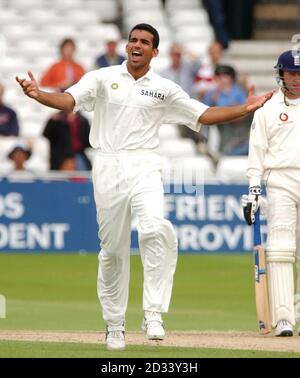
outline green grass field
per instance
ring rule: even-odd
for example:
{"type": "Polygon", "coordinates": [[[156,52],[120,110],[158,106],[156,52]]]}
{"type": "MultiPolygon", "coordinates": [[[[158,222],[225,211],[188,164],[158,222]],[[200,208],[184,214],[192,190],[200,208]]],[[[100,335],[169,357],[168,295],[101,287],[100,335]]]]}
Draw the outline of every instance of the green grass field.
{"type": "MultiPolygon", "coordinates": [[[[103,330],[104,326],[96,293],[97,255],[66,255],[0,254],[0,294],[5,295],[7,302],[7,319],[0,319],[0,330],[103,330]]],[[[175,277],[173,296],[170,311],[164,318],[167,330],[256,330],[252,257],[251,255],[187,255],[180,256],[175,277]]],[[[262,357],[300,357],[300,354],[267,352],[222,350],[193,348],[181,348],[146,346],[128,346],[124,352],[112,353],[105,350],[105,345],[25,342],[0,341],[0,357],[113,357],[262,357]]],[[[142,270],[139,256],[131,256],[131,274],[130,295],[127,316],[127,330],[140,330],[142,315],[142,270]]]]}
{"type": "Polygon", "coordinates": [[[0,357],[5,358],[30,358],[34,357],[45,358],[113,358],[130,358],[134,359],[139,358],[213,358],[299,358],[300,354],[290,354],[282,352],[265,352],[246,350],[234,350],[218,349],[196,348],[162,347],[136,346],[131,345],[127,346],[125,351],[113,352],[107,351],[105,345],[90,344],[64,343],[19,342],[0,342],[0,357]]]}

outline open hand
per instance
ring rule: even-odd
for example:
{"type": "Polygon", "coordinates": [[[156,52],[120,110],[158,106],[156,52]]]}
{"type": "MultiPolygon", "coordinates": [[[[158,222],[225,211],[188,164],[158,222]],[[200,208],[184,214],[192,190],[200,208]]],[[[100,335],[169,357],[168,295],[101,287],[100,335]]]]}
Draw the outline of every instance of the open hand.
{"type": "Polygon", "coordinates": [[[254,93],[254,86],[251,86],[248,93],[247,104],[247,110],[248,112],[252,112],[263,106],[267,101],[271,99],[275,91],[271,91],[265,94],[260,96],[256,96],[254,93]]]}
{"type": "Polygon", "coordinates": [[[24,93],[28,96],[34,99],[37,99],[39,92],[39,90],[36,79],[34,77],[31,71],[28,71],[28,73],[30,80],[24,79],[20,79],[17,75],[16,80],[20,85],[22,88],[24,93]]]}

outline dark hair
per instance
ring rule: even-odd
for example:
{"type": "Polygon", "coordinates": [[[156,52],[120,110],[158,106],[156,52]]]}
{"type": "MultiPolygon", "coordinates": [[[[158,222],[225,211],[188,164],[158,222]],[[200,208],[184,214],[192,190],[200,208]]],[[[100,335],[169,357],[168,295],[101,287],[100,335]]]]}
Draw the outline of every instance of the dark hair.
{"type": "Polygon", "coordinates": [[[131,36],[131,33],[135,30],[143,30],[147,31],[152,34],[153,38],[153,48],[158,48],[160,37],[159,39],[159,34],[157,30],[152,26],[149,24],[144,23],[140,23],[140,24],[135,25],[131,30],[129,34],[129,40],[131,36]]]}
{"type": "Polygon", "coordinates": [[[59,47],[60,47],[60,52],[64,47],[64,46],[68,44],[72,44],[75,49],[76,46],[74,40],[71,38],[66,38],[62,40],[59,47]]]}
{"type": "Polygon", "coordinates": [[[233,81],[237,80],[236,79],[236,72],[234,68],[230,66],[226,65],[217,65],[215,69],[215,74],[216,76],[222,74],[224,74],[230,76],[233,81]]]}

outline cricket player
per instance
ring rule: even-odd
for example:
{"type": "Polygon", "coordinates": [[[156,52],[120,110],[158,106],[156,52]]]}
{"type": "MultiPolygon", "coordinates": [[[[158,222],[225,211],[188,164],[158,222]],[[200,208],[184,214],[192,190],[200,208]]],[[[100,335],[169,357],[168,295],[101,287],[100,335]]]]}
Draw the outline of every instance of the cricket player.
{"type": "Polygon", "coordinates": [[[150,67],[151,60],[158,55],[159,33],[149,24],[138,24],[131,30],[126,48],[128,59],[121,65],[104,68],[88,73],[76,84],[62,93],[49,93],[40,90],[31,72],[28,72],[31,80],[16,78],[26,95],[45,105],[62,110],[78,110],[95,111],[90,134],[90,143],[97,153],[94,163],[92,173],[101,247],[99,255],[98,293],[106,325],[106,341],[108,349],[125,349],[125,315],[128,298],[131,221],[131,211],[135,212],[138,219],[139,246],[144,271],[143,303],[144,317],[143,328],[148,339],[161,340],[165,336],[162,314],[168,311],[171,296],[173,280],[177,259],[177,239],[171,223],[164,218],[163,205],[162,163],[157,151],[159,142],[158,133],[160,125],[164,123],[177,123],[184,124],[198,132],[202,124],[217,124],[240,118],[256,110],[272,97],[272,92],[262,96],[255,96],[251,90],[246,104],[240,106],[211,108],[189,97],[178,85],[157,75],[150,67]]]}
{"type": "MultiPolygon", "coordinates": [[[[261,185],[262,179],[266,186],[268,205],[267,211],[268,233],[266,250],[271,319],[276,336],[292,336],[295,323],[300,321],[300,313],[295,317],[295,308],[299,310],[299,297],[294,309],[294,288],[293,265],[296,256],[298,273],[300,269],[300,231],[300,143],[300,52],[290,50],[281,54],[275,67],[278,82],[280,89],[264,107],[256,111],[251,129],[249,148],[247,175],[249,179],[248,211],[244,211],[245,218],[248,224],[252,224],[255,219],[255,213],[261,202],[261,185]]],[[[300,295],[300,284],[298,275],[298,292],[300,295]]],[[[248,203],[243,203],[244,209],[248,203]]]]}

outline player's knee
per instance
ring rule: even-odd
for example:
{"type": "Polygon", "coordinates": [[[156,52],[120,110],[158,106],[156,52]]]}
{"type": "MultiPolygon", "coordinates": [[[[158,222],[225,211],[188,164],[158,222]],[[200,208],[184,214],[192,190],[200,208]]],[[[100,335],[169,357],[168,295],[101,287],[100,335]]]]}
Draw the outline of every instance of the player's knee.
{"type": "Polygon", "coordinates": [[[105,239],[101,241],[101,249],[100,253],[104,256],[110,257],[120,257],[124,256],[129,255],[130,251],[130,238],[127,238],[127,240],[116,237],[116,235],[112,235],[112,237],[108,238],[105,239]]]}
{"type": "Polygon", "coordinates": [[[146,243],[150,241],[156,240],[158,243],[162,243],[170,248],[175,249],[177,248],[177,237],[171,222],[165,219],[155,217],[151,217],[146,223],[138,227],[139,239],[139,243],[146,243]]]}
{"type": "Polygon", "coordinates": [[[291,262],[291,263],[295,262],[296,243],[295,230],[293,227],[283,225],[281,226],[276,226],[271,229],[268,238],[267,246],[266,250],[267,260],[269,262],[291,262]]]}

